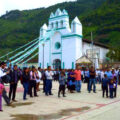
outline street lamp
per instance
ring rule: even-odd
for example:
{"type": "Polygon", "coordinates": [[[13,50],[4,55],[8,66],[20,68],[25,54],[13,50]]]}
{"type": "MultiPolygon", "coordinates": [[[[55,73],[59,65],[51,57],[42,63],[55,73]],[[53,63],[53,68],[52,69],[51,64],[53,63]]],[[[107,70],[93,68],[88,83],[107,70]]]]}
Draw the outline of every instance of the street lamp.
{"type": "Polygon", "coordinates": [[[44,68],[44,51],[45,43],[42,43],[43,49],[43,70],[44,68]]]}

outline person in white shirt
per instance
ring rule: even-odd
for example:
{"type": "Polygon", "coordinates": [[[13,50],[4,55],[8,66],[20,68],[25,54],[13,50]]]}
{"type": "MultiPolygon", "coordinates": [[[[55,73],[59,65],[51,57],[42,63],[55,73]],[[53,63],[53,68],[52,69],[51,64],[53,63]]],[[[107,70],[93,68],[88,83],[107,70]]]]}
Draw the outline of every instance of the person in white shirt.
{"type": "Polygon", "coordinates": [[[96,79],[99,84],[101,83],[101,70],[97,69],[96,72],[96,79]]]}
{"type": "Polygon", "coordinates": [[[52,90],[52,86],[53,74],[54,76],[52,69],[51,71],[51,66],[48,66],[48,70],[45,72],[46,78],[46,83],[45,90],[45,94],[46,96],[51,95],[53,95],[51,91],[52,90]]]}
{"type": "MultiPolygon", "coordinates": [[[[8,72],[4,72],[5,66],[6,68],[6,63],[5,62],[1,62],[0,65],[0,83],[4,84],[4,80],[3,82],[2,77],[7,76],[5,75],[9,74],[9,70],[8,72]]],[[[4,89],[2,93],[2,95],[5,101],[8,106],[11,105],[10,100],[6,93],[7,93],[5,89],[4,89]]]]}
{"type": "Polygon", "coordinates": [[[40,87],[40,81],[42,76],[40,67],[38,67],[38,72],[37,70],[38,78],[36,79],[37,87],[36,85],[37,91],[40,91],[39,85],[40,87]]]}
{"type": "Polygon", "coordinates": [[[105,70],[101,70],[101,80],[105,79],[104,78],[105,70]]]}

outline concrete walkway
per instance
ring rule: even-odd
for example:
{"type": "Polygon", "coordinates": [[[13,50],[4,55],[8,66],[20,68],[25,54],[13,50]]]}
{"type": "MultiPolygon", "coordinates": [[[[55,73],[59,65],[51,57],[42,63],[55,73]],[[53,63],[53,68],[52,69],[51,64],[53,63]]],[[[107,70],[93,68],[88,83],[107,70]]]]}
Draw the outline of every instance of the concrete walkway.
{"type": "MultiPolygon", "coordinates": [[[[43,94],[42,91],[38,92],[39,97],[33,98],[29,98],[29,96],[28,95],[28,100],[24,101],[22,99],[23,93],[23,89],[21,85],[19,85],[16,99],[18,100],[18,102],[13,104],[13,106],[11,107],[6,106],[3,100],[3,108],[4,112],[0,112],[0,120],[108,120],[106,119],[113,120],[120,120],[120,113],[119,115],[120,107],[120,95],[119,90],[120,92],[120,86],[118,86],[117,98],[113,99],[107,98],[102,98],[102,94],[101,87],[100,85],[97,85],[97,93],[92,93],[94,92],[88,93],[86,89],[87,85],[86,84],[82,84],[82,92],[80,93],[69,93],[66,89],[66,96],[68,97],[62,98],[64,97],[59,98],[57,97],[58,87],[59,86],[57,82],[53,82],[53,90],[52,90],[54,95],[52,96],[48,96],[48,97],[43,94]]],[[[8,90],[8,87],[5,88],[8,90]]],[[[41,88],[42,90],[42,86],[41,84],[41,88]]]]}

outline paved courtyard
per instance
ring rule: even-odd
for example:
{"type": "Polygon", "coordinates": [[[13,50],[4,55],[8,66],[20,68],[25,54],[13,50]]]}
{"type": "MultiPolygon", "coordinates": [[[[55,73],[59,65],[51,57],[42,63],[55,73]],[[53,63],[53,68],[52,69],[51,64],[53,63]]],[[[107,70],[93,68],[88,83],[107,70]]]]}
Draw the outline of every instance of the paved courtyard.
{"type": "MultiPolygon", "coordinates": [[[[52,96],[48,96],[48,97],[43,94],[42,91],[38,92],[39,97],[33,98],[29,98],[28,96],[28,100],[24,101],[22,100],[23,90],[22,86],[20,85],[19,84],[16,100],[17,98],[18,102],[9,107],[5,105],[4,100],[3,103],[3,108],[4,112],[0,112],[0,120],[120,120],[120,95],[119,90],[120,92],[120,87],[118,86],[117,98],[113,99],[106,98],[102,98],[102,94],[101,87],[100,85],[97,85],[97,92],[96,94],[92,92],[90,93],[88,93],[86,89],[87,85],[86,84],[82,84],[82,92],[80,93],[74,93],[70,94],[66,89],[66,96],[68,97],[62,98],[64,97],[59,98],[57,97],[58,87],[59,86],[57,82],[53,82],[53,90],[52,90],[54,95],[52,96]]],[[[7,92],[8,90],[8,86],[6,86],[7,92]]],[[[42,90],[42,86],[41,84],[41,88],[42,90]]]]}

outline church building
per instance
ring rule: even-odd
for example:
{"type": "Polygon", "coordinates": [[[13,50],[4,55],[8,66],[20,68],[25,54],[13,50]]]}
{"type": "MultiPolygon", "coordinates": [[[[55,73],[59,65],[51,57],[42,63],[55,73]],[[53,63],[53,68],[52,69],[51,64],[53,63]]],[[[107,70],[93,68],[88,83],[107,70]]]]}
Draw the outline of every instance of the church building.
{"type": "Polygon", "coordinates": [[[53,69],[59,68],[66,69],[73,69],[75,68],[76,60],[77,60],[84,55],[87,55],[90,59],[92,55],[92,60],[94,57],[94,64],[102,63],[106,58],[106,54],[108,51],[108,47],[102,44],[96,43],[93,44],[95,45],[91,45],[91,41],[87,40],[83,40],[82,25],[82,24],[78,18],[79,17],[75,17],[75,19],[71,22],[71,26],[69,22],[69,17],[68,13],[65,9],[61,11],[60,9],[56,9],[58,10],[54,13],[51,13],[48,23],[48,25],[44,24],[40,29],[39,44],[39,66],[41,66],[41,68],[47,68],[48,66],[52,66],[53,69]],[[91,56],[91,52],[92,50],[92,54],[91,56]]]}

